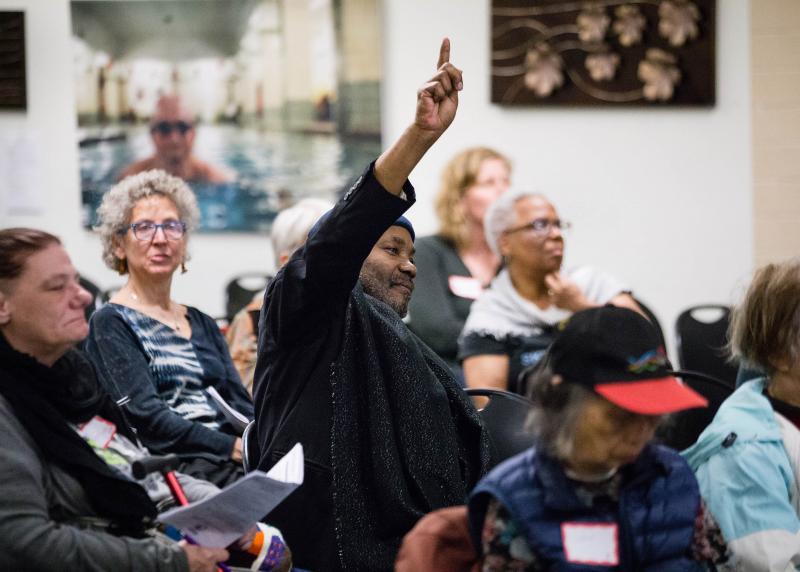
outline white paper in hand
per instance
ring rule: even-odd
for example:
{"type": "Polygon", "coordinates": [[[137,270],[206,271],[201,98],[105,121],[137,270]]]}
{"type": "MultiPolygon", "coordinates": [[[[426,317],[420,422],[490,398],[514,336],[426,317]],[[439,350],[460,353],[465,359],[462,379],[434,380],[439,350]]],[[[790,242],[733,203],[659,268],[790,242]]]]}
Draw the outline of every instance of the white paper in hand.
{"type": "Polygon", "coordinates": [[[173,509],[159,516],[159,520],[175,527],[192,537],[198,544],[208,547],[225,547],[240,537],[258,521],[270,512],[304,481],[304,458],[302,445],[298,443],[267,473],[256,471],[252,472],[212,497],[190,505],[173,509]]]}
{"type": "Polygon", "coordinates": [[[240,436],[248,424],[250,420],[242,414],[231,407],[213,386],[210,386],[206,388],[207,393],[212,397],[222,412],[226,419],[238,432],[240,436]]]}

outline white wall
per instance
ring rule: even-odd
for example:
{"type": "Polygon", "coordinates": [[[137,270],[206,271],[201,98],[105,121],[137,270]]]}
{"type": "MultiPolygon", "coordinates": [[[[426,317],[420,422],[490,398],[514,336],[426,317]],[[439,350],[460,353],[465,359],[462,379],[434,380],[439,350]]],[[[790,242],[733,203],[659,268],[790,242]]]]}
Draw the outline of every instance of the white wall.
{"type": "MultiPolygon", "coordinates": [[[[679,310],[697,302],[731,302],[752,266],[752,233],[750,128],[749,1],[737,0],[718,1],[717,106],[700,110],[506,109],[489,104],[489,0],[384,0],[384,79],[382,105],[385,143],[398,136],[413,114],[415,90],[434,70],[441,36],[451,36],[453,47],[452,60],[466,72],[458,119],[411,177],[421,198],[409,214],[422,234],[436,230],[432,204],[440,168],[450,155],[470,144],[495,146],[513,159],[515,185],[544,191],[575,227],[567,242],[569,264],[591,263],[623,278],[652,307],[669,330],[679,310]]],[[[79,270],[106,288],[122,281],[101,263],[98,240],[80,227],[80,202],[68,0],[0,0],[0,9],[26,9],[29,104],[27,113],[0,112],[0,138],[27,132],[41,143],[40,172],[46,207],[42,215],[11,216],[0,210],[0,226],[27,225],[55,232],[63,238],[79,270]]],[[[223,313],[223,285],[237,272],[270,267],[272,258],[266,237],[247,235],[202,235],[194,237],[189,273],[176,279],[175,297],[215,315],[223,313]]],[[[0,180],[0,200],[9,191],[0,180]]]]}
{"type": "Polygon", "coordinates": [[[449,130],[419,165],[412,179],[420,199],[409,216],[424,233],[436,229],[431,200],[438,183],[438,171],[450,155],[467,146],[481,144],[492,146],[511,157],[514,164],[513,185],[541,191],[552,199],[563,218],[575,224],[566,242],[567,265],[591,264],[622,277],[657,314],[665,330],[671,331],[677,314],[691,304],[734,301],[742,281],[748,278],[752,263],[751,162],[749,52],[749,2],[742,0],[717,1],[717,105],[709,109],[507,109],[489,103],[490,75],[489,0],[450,0],[446,1],[400,0],[386,2],[383,100],[384,142],[398,136],[413,112],[414,94],[410,88],[434,72],[441,37],[448,34],[452,43],[451,61],[464,70],[465,88],[460,97],[459,115],[449,130]]]}

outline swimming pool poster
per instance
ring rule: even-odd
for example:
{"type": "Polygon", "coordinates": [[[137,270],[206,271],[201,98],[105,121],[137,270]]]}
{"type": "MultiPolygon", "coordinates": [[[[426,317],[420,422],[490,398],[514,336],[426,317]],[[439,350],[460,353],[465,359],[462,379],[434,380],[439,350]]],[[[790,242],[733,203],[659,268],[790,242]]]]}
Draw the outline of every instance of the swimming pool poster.
{"type": "Polygon", "coordinates": [[[379,0],[72,0],[71,5],[83,220],[84,226],[92,227],[103,194],[124,175],[159,167],[186,179],[197,195],[202,215],[201,231],[267,232],[278,211],[309,195],[332,199],[380,153],[380,99],[381,61],[379,0]]]}

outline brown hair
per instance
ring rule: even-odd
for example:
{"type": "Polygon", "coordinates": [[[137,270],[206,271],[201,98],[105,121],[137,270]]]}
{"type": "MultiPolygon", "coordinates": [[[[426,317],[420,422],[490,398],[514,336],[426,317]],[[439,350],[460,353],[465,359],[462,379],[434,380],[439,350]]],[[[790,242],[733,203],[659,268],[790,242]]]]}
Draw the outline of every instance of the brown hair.
{"type": "Polygon", "coordinates": [[[733,356],[739,358],[770,373],[775,370],[775,360],[788,359],[796,364],[800,358],[800,258],[779,264],[768,264],[757,271],[741,304],[734,309],[729,329],[729,347],[733,356]]]}
{"type": "Polygon", "coordinates": [[[17,278],[22,274],[27,258],[53,244],[61,244],[60,240],[52,234],[39,230],[27,228],[10,228],[0,230],[0,283],[17,278]]]}
{"type": "Polygon", "coordinates": [[[504,162],[510,172],[512,166],[507,158],[495,150],[485,147],[475,147],[464,150],[453,157],[447,164],[442,172],[440,189],[436,198],[435,207],[440,223],[439,234],[457,246],[463,245],[467,240],[464,214],[460,202],[468,188],[472,186],[476,181],[481,164],[488,159],[498,159],[504,162]]]}

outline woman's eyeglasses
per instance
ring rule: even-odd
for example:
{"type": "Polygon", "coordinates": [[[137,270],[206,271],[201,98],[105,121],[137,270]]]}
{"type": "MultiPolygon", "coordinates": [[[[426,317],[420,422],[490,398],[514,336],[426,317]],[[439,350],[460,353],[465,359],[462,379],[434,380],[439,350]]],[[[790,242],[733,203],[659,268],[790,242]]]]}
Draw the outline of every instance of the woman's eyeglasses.
{"type": "Polygon", "coordinates": [[[505,230],[503,234],[510,234],[522,231],[531,231],[534,235],[542,237],[549,235],[552,229],[554,228],[558,229],[562,233],[568,230],[572,227],[571,223],[558,219],[552,220],[545,218],[538,218],[528,223],[505,230]]]}
{"type": "Polygon", "coordinates": [[[168,136],[174,131],[176,131],[182,135],[184,135],[193,128],[192,124],[184,121],[176,121],[174,122],[162,121],[154,124],[151,128],[151,132],[164,136],[168,136]]]}
{"type": "Polygon", "coordinates": [[[178,220],[168,220],[159,224],[149,221],[144,221],[130,224],[129,226],[121,230],[119,234],[124,234],[129,227],[132,231],[134,236],[137,240],[144,241],[151,241],[160,227],[167,239],[176,240],[182,238],[186,230],[186,224],[178,220]]]}

